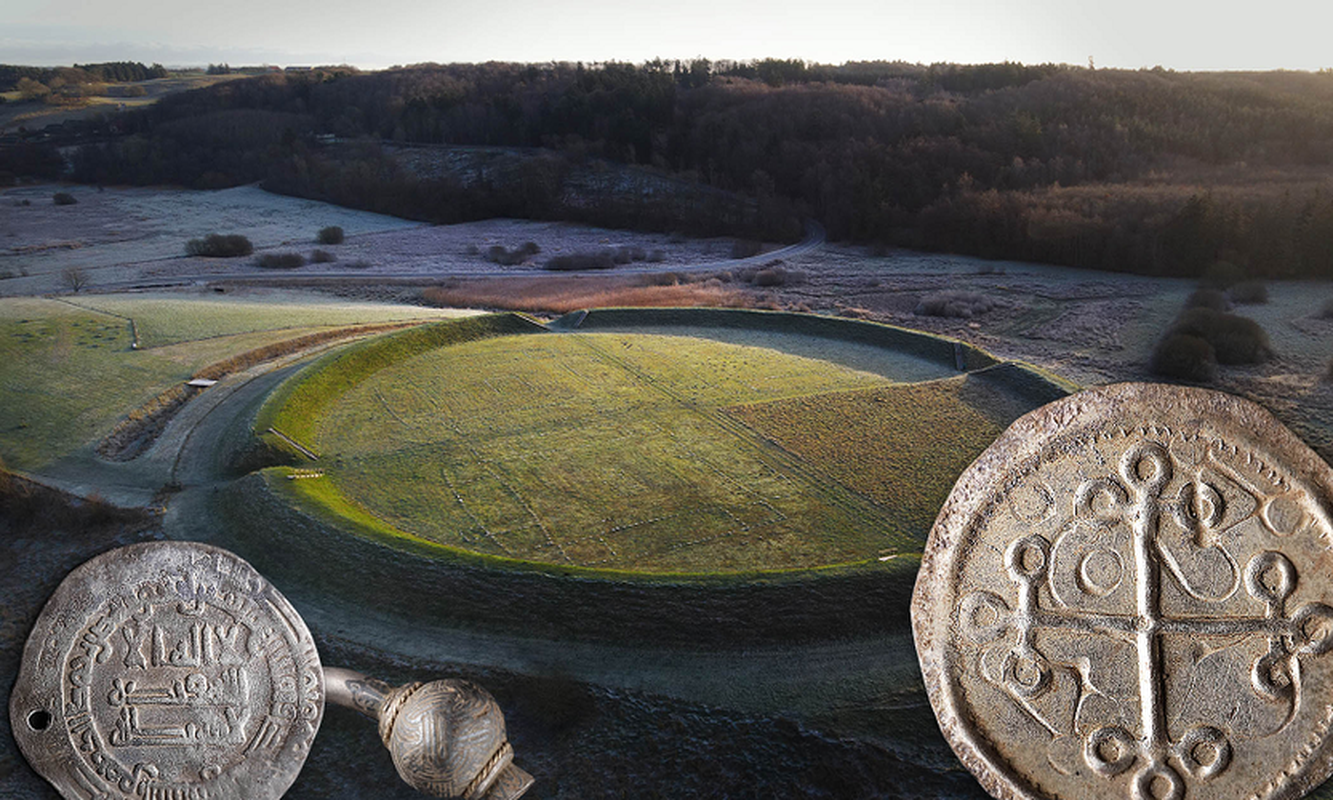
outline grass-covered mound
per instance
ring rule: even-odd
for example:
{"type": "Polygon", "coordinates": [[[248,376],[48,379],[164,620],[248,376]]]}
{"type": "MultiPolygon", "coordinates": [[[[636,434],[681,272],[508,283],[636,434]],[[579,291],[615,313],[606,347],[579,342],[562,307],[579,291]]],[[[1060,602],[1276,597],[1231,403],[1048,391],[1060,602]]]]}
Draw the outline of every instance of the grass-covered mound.
{"type": "Polygon", "coordinates": [[[338,517],[374,537],[508,562],[543,563],[557,569],[666,574],[745,573],[859,563],[918,550],[938,502],[934,495],[1014,416],[1045,401],[1028,394],[984,390],[986,382],[956,380],[917,385],[925,362],[933,379],[957,374],[957,366],[992,361],[981,351],[899,329],[792,314],[649,312],[637,318],[657,333],[672,314],[693,322],[814,336],[829,347],[901,342],[903,372],[895,377],[882,358],[875,373],[822,359],[708,337],[702,328],[680,326],[671,337],[611,329],[637,319],[631,312],[594,312],[582,321],[589,332],[555,335],[521,317],[506,315],[417,328],[344,350],[290,381],[260,412],[255,429],[279,431],[315,459],[323,477],[287,481],[285,490],[319,517],[338,517]],[[868,417],[861,420],[863,450],[848,449],[840,456],[851,470],[844,476],[825,459],[791,446],[736,408],[761,410],[808,402],[814,410],[789,428],[825,424],[819,409],[873,405],[879,391],[924,404],[923,423],[897,432],[901,442],[868,417]],[[931,461],[931,476],[888,470],[873,488],[850,476],[856,464],[887,444],[904,454],[938,451],[941,430],[964,442],[931,461]]]}

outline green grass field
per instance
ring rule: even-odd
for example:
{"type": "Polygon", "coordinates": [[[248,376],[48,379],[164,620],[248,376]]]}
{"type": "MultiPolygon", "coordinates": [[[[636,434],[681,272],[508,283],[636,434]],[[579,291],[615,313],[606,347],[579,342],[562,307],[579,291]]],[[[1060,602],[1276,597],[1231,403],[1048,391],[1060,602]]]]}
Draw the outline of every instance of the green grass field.
{"type": "Polygon", "coordinates": [[[123,417],[174,384],[189,378],[198,369],[233,355],[304,334],[352,323],[411,318],[416,311],[439,317],[437,310],[336,302],[295,304],[157,296],[145,298],[126,296],[80,296],[75,304],[38,298],[0,298],[0,406],[5,412],[0,424],[0,458],[8,467],[33,473],[105,435],[123,417]],[[140,349],[134,351],[128,317],[133,317],[140,332],[140,349]]]}
{"type": "Polygon", "coordinates": [[[281,295],[242,300],[135,294],[79,297],[68,301],[83,307],[116,316],[134,319],[141,347],[153,347],[250,332],[326,326],[343,326],[375,322],[418,319],[437,319],[456,315],[448,311],[418,306],[346,301],[315,301],[281,295]]]}
{"type": "MultiPolygon", "coordinates": [[[[960,453],[975,457],[1024,403],[960,378],[912,384],[777,350],[684,336],[608,333],[506,335],[479,320],[395,334],[339,355],[301,377],[261,413],[260,430],[272,424],[317,451],[324,478],[290,482],[298,496],[367,527],[489,556],[584,568],[662,573],[746,572],[852,563],[919,550],[930,521],[920,523],[939,483],[961,470],[960,453]],[[831,454],[794,446],[836,425],[828,411],[857,403],[898,403],[894,413],[910,416],[922,405],[938,408],[897,438],[880,436],[880,418],[865,414],[845,422],[866,427],[856,449],[831,454]],[[924,490],[910,468],[922,451],[917,443],[959,426],[968,428],[959,442],[920,463],[929,474],[924,490]],[[846,475],[842,467],[864,458],[873,476],[846,475]],[[796,438],[778,442],[771,429],[781,418],[796,438]],[[875,456],[886,447],[902,449],[889,469],[875,456]],[[810,413],[791,414],[782,404],[810,404],[810,413]]],[[[918,357],[904,355],[904,370],[919,370],[918,357]]]]}
{"type": "Polygon", "coordinates": [[[900,384],[733,406],[726,411],[760,434],[828,474],[837,481],[892,511],[901,528],[923,540],[956,479],[1014,419],[1038,405],[1032,399],[989,379],[982,373],[912,384],[900,384]]]}

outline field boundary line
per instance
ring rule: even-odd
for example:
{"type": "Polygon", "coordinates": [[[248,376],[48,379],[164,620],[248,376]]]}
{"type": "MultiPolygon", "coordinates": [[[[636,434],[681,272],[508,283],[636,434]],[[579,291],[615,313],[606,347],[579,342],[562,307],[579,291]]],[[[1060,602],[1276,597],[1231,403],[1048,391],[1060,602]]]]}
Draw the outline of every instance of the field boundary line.
{"type": "Polygon", "coordinates": [[[312,460],[319,460],[318,454],[306,447],[290,436],[273,427],[268,427],[267,432],[275,435],[287,443],[312,460]]]}

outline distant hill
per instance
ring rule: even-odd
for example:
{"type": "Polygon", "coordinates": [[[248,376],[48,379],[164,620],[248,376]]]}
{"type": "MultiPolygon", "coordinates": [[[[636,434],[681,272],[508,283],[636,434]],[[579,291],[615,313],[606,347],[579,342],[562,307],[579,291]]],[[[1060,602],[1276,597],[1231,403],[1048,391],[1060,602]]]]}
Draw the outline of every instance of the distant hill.
{"type": "MultiPolygon", "coordinates": [[[[749,198],[753,231],[787,231],[795,214],[814,216],[836,238],[1153,274],[1196,275],[1224,260],[1255,276],[1333,276],[1333,73],[1182,73],[1166,70],[1097,70],[1063,65],[850,63],[835,67],[788,60],[583,65],[424,65],[373,73],[325,69],[262,76],[172,97],[120,121],[121,139],[84,150],[73,159],[79,180],[222,186],[259,180],[291,192],[445,220],[470,207],[483,188],[440,185],[440,178],[418,175],[387,148],[410,144],[542,149],[548,167],[598,161],[635,166],[749,198]]],[[[530,196],[491,207],[557,216],[541,198],[543,176],[533,173],[514,184],[530,196]]]]}

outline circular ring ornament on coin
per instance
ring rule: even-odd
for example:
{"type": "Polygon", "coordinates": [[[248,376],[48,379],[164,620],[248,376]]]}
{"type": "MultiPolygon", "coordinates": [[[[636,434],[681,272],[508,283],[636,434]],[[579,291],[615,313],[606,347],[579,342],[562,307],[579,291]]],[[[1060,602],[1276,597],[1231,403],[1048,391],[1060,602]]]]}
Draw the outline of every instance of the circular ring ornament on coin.
{"type": "Polygon", "coordinates": [[[9,706],[12,731],[27,761],[68,800],[91,798],[134,800],[276,800],[288,790],[303,765],[320,724],[326,698],[376,719],[401,777],[420,791],[472,800],[513,800],[530,788],[533,779],[513,764],[502,715],[487,692],[465,681],[416,682],[397,689],[348,670],[323,670],[313,639],[297,611],[249,563],[228,551],[202,543],[166,541],[130,545],[97,556],[68,574],[40,613],[27,642],[9,706]]]}
{"type": "Polygon", "coordinates": [[[958,756],[992,795],[1003,800],[1042,798],[1156,800],[1297,798],[1319,785],[1333,772],[1333,642],[1333,470],[1263,408],[1216,391],[1152,384],[1118,384],[1066,397],[1021,417],[960,476],[930,533],[912,600],[913,630],[926,688],[942,731],[958,756]]]}

